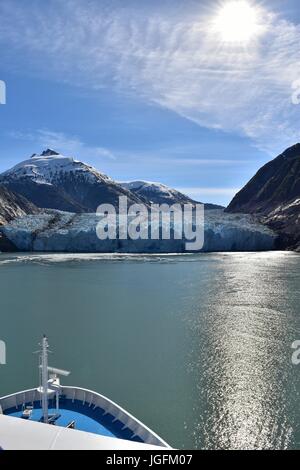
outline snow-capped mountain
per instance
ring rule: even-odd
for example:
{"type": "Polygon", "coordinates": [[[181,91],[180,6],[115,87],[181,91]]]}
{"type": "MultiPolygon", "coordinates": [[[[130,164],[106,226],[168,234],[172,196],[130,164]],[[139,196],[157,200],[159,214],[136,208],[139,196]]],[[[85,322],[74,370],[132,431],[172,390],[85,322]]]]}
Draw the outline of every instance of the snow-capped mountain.
{"type": "Polygon", "coordinates": [[[107,176],[101,173],[94,168],[73,158],[62,155],[51,149],[48,149],[40,155],[34,154],[31,158],[20,163],[0,175],[0,182],[11,190],[20,194],[36,205],[41,208],[49,208],[78,213],[87,212],[95,212],[98,206],[103,203],[118,204],[118,197],[124,195],[128,197],[129,203],[142,203],[139,197],[125,189],[107,176]]]}
{"type": "Polygon", "coordinates": [[[160,183],[143,181],[132,181],[128,182],[118,182],[122,187],[133,192],[138,195],[144,197],[148,200],[153,203],[158,204],[166,203],[170,205],[176,203],[193,203],[193,201],[187,196],[181,193],[174,189],[168,187],[160,183]]]}
{"type": "MultiPolygon", "coordinates": [[[[150,203],[159,204],[163,204],[165,203],[169,205],[178,204],[194,204],[197,202],[184,194],[163,184],[155,182],[139,181],[132,181],[128,182],[118,182],[122,187],[145,199],[150,203]]],[[[212,204],[205,204],[206,209],[219,209],[222,207],[212,204]]]]}

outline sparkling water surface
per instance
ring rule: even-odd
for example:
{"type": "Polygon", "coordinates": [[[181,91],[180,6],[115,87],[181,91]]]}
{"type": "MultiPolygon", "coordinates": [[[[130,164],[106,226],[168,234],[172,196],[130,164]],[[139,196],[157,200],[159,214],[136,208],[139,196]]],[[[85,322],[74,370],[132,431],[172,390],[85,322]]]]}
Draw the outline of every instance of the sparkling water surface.
{"type": "Polygon", "coordinates": [[[37,355],[33,354],[43,332],[48,335],[53,352],[50,358],[51,365],[73,371],[64,383],[94,390],[111,398],[136,416],[176,448],[273,449],[300,448],[300,367],[292,364],[292,342],[300,339],[300,256],[292,253],[268,252],[183,255],[108,255],[34,254],[0,255],[0,338],[7,344],[7,366],[0,366],[0,396],[38,385],[37,355]]]}

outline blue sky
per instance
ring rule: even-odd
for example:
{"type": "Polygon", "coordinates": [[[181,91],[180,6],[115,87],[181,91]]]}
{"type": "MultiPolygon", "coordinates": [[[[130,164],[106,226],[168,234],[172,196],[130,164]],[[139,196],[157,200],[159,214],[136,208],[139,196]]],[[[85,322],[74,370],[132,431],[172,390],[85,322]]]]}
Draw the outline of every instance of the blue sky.
{"type": "Polygon", "coordinates": [[[118,180],[142,179],[161,182],[181,190],[201,201],[227,204],[238,189],[242,187],[261,165],[290,145],[300,141],[300,107],[292,103],[293,84],[300,80],[300,10],[295,0],[248,2],[257,12],[261,30],[247,44],[223,42],[213,29],[213,20],[228,1],[164,0],[141,0],[137,1],[99,0],[26,0],[0,0],[0,17],[4,19],[0,32],[0,78],[7,84],[7,104],[0,107],[0,172],[35,152],[51,147],[85,161],[118,180]]]}

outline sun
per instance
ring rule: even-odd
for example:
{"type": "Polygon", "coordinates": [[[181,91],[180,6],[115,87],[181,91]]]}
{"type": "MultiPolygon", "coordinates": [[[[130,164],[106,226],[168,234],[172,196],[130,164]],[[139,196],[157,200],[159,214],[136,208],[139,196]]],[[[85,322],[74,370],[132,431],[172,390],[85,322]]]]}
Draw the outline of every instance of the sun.
{"type": "Polygon", "coordinates": [[[259,34],[261,28],[260,25],[260,14],[258,7],[245,0],[235,0],[233,1],[229,1],[222,6],[221,7],[214,20],[214,31],[218,34],[224,42],[248,42],[259,34]]]}

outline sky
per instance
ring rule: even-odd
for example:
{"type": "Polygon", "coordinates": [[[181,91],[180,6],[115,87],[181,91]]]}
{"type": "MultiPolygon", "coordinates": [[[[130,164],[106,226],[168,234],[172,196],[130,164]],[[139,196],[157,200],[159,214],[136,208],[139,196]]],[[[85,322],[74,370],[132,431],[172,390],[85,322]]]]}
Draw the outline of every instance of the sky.
{"type": "Polygon", "coordinates": [[[262,165],[290,146],[300,141],[300,106],[294,98],[300,96],[300,13],[298,0],[215,0],[47,0],[0,0],[0,79],[6,83],[6,105],[0,105],[0,171],[4,171],[20,161],[49,147],[87,162],[113,178],[122,181],[137,180],[158,181],[180,190],[200,201],[227,205],[235,194],[262,165]],[[241,3],[255,13],[252,28],[230,14],[230,29],[224,29],[224,12],[229,5],[241,3]],[[236,33],[237,37],[228,39],[228,33],[236,33]],[[239,37],[249,31],[249,38],[239,37]]]}

